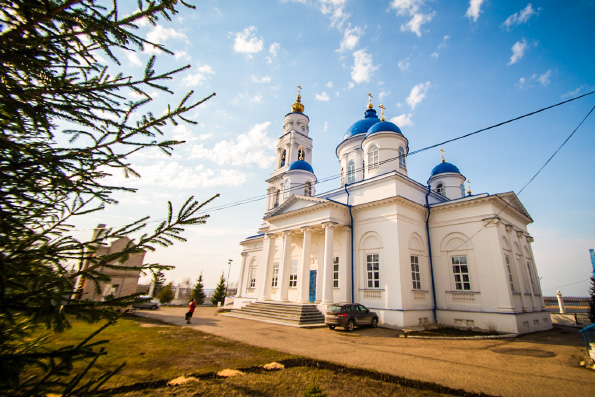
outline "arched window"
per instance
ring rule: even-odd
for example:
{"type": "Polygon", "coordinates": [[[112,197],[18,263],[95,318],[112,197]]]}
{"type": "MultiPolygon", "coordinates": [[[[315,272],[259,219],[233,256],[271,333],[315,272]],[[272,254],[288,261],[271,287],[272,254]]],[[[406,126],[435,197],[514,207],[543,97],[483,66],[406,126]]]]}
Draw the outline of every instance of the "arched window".
{"type": "Polygon", "coordinates": [[[312,187],[311,182],[305,182],[304,193],[304,194],[306,197],[310,197],[312,194],[312,187]]]}
{"type": "Polygon", "coordinates": [[[280,168],[284,166],[285,166],[286,160],[286,150],[283,150],[281,153],[279,169],[280,168]]]}
{"type": "Polygon", "coordinates": [[[279,189],[276,189],[274,199],[274,207],[277,207],[279,205],[280,193],[279,189]]]}
{"type": "Polygon", "coordinates": [[[445,188],[443,184],[441,183],[439,183],[436,188],[436,192],[441,195],[444,196],[445,194],[445,188]]]}
{"type": "Polygon", "coordinates": [[[405,152],[402,146],[398,148],[399,158],[399,167],[405,169],[406,169],[406,159],[405,152]]]}
{"type": "Polygon", "coordinates": [[[465,197],[465,192],[464,185],[462,184],[460,184],[461,193],[462,197],[465,197]]]}
{"type": "Polygon", "coordinates": [[[348,164],[347,167],[347,183],[351,183],[355,182],[355,163],[352,159],[348,164]]]}
{"type": "Polygon", "coordinates": [[[284,187],[283,188],[284,192],[283,196],[285,200],[286,199],[290,197],[290,182],[288,178],[284,183],[284,187]]]}
{"type": "Polygon", "coordinates": [[[373,145],[369,148],[368,155],[368,170],[375,168],[377,168],[379,164],[379,153],[378,148],[374,145],[373,145]]]}
{"type": "Polygon", "coordinates": [[[298,160],[305,160],[305,154],[303,146],[300,146],[298,150],[298,160]]]}

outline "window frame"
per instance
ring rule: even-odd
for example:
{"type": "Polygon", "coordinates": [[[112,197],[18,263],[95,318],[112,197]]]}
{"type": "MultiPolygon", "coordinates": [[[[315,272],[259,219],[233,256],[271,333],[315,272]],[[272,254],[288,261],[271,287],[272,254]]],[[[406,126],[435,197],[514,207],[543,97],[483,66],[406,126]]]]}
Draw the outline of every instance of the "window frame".
{"type": "Polygon", "coordinates": [[[436,187],[436,193],[444,197],[445,197],[445,186],[443,182],[440,182],[436,187]]]}
{"type": "Polygon", "coordinates": [[[399,167],[405,169],[405,170],[407,169],[406,164],[406,156],[404,148],[401,146],[400,145],[398,149],[399,157],[399,167]]]}
{"type": "Polygon", "coordinates": [[[281,152],[279,164],[279,168],[281,168],[285,166],[287,162],[286,160],[287,154],[286,148],[285,150],[284,148],[281,152]]]}
{"type": "Polygon", "coordinates": [[[333,288],[339,288],[339,268],[340,264],[339,261],[339,257],[334,257],[333,260],[333,288]]]}
{"type": "Polygon", "coordinates": [[[284,199],[288,199],[290,196],[291,188],[290,180],[288,179],[284,181],[283,186],[283,197],[284,199]]]}
{"type": "Polygon", "coordinates": [[[511,259],[509,254],[505,253],[504,255],[505,259],[505,265],[509,283],[510,290],[514,293],[517,292],[515,287],[514,278],[512,270],[512,264],[511,259]]]}
{"type": "Polygon", "coordinates": [[[356,176],[355,166],[355,162],[354,160],[350,160],[347,165],[347,183],[351,183],[355,182],[356,176]]]}
{"type": "Polygon", "coordinates": [[[379,150],[377,146],[375,145],[371,145],[368,151],[368,172],[372,169],[380,167],[379,166],[379,150]]]}
{"type": "Polygon", "coordinates": [[[412,280],[412,289],[415,290],[422,290],[421,285],[421,275],[419,263],[419,256],[417,255],[410,255],[411,270],[412,280]]]}
{"type": "Polygon", "coordinates": [[[312,195],[312,183],[308,181],[304,183],[304,195],[307,197],[311,197],[312,195]]]}
{"type": "Polygon", "coordinates": [[[273,263],[272,272],[271,287],[273,288],[277,288],[278,286],[279,265],[279,263],[277,262],[275,262],[273,263]]]}
{"type": "Polygon", "coordinates": [[[450,257],[450,261],[451,269],[453,276],[455,291],[459,291],[463,292],[468,291],[472,291],[471,277],[470,272],[469,263],[467,259],[467,255],[458,255],[450,257]],[[464,258],[464,263],[460,263],[462,258],[464,258]],[[455,263],[455,259],[456,259],[458,263],[455,263]]]}
{"type": "Polygon", "coordinates": [[[296,259],[292,259],[290,263],[289,285],[290,288],[297,288],[298,270],[298,260],[296,259]]]}
{"type": "Polygon", "coordinates": [[[372,253],[366,253],[366,285],[367,289],[380,289],[380,266],[379,253],[374,252],[372,253]],[[376,265],[376,268],[373,266],[376,265]]]}
{"type": "Polygon", "coordinates": [[[254,289],[256,286],[256,272],[257,268],[255,266],[251,265],[250,267],[250,271],[248,281],[248,288],[250,289],[254,289]]]}

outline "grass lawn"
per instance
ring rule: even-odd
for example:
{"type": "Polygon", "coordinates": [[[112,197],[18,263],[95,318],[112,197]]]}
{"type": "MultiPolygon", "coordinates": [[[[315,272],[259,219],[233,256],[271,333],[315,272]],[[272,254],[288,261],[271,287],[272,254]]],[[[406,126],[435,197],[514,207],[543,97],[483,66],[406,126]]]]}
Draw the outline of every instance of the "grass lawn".
{"type": "MultiPolygon", "coordinates": [[[[413,381],[372,371],[342,366],[326,362],[303,358],[280,352],[239,343],[187,328],[168,325],[147,318],[130,315],[119,320],[117,324],[106,329],[98,338],[111,341],[105,347],[108,354],[98,360],[95,371],[111,370],[126,361],[127,365],[105,385],[110,395],[133,396],[303,396],[306,389],[316,381],[325,394],[310,394],[334,396],[342,395],[407,396],[472,395],[461,390],[449,389],[435,384],[413,381]],[[182,376],[193,379],[189,382],[176,386],[167,386],[168,381],[182,376]],[[242,371],[241,375],[226,377],[216,375],[227,368],[242,371]],[[266,370],[261,367],[272,362],[283,363],[284,369],[266,370]]],[[[74,321],[72,329],[54,338],[52,344],[59,346],[75,343],[96,330],[98,326],[74,321]]]]}

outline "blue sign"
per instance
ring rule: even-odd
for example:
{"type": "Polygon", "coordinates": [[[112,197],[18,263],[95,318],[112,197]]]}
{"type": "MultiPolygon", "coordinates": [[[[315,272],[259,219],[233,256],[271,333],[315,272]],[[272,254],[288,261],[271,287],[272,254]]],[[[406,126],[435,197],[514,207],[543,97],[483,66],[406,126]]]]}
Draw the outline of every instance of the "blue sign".
{"type": "Polygon", "coordinates": [[[315,270],[311,270],[310,272],[309,293],[309,301],[313,304],[316,300],[316,283],[317,271],[315,270]]]}

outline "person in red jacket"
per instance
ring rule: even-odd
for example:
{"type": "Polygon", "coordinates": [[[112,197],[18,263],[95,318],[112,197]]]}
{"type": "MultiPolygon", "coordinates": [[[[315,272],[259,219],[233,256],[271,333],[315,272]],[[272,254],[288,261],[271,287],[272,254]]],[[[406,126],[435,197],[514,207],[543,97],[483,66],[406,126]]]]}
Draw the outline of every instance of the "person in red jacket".
{"type": "Polygon", "coordinates": [[[186,323],[188,323],[189,324],[194,312],[196,307],[196,303],[194,297],[189,303],[189,310],[185,315],[186,323]]]}

